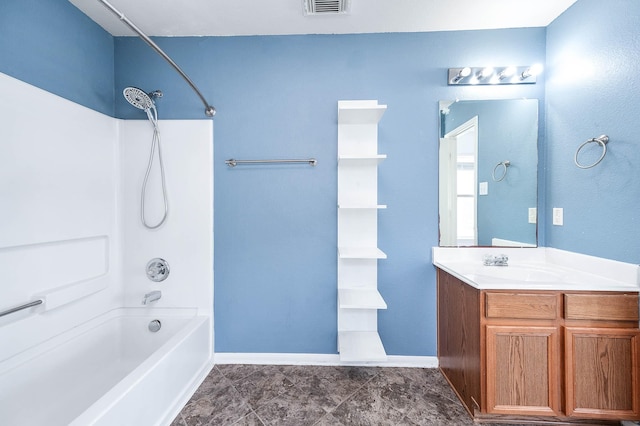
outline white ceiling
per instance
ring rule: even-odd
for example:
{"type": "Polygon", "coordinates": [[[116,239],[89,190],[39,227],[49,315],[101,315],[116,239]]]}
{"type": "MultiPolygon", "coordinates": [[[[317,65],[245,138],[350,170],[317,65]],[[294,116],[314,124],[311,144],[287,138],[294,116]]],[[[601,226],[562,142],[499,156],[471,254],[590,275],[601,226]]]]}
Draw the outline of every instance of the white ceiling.
{"type": "MultiPolygon", "coordinates": [[[[344,15],[318,16],[304,16],[302,0],[108,0],[111,4],[149,36],[209,36],[375,33],[388,32],[420,32],[531,27],[545,27],[577,0],[351,0],[351,13],[344,15]]],[[[134,35],[120,20],[97,0],[68,0],[115,37],[134,35]]]]}

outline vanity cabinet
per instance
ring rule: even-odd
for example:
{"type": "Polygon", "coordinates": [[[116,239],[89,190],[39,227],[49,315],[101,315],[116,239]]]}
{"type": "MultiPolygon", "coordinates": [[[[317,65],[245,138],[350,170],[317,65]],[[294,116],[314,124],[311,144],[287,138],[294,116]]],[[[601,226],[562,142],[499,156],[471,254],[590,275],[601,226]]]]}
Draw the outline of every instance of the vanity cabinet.
{"type": "Polygon", "coordinates": [[[638,293],[519,290],[479,290],[438,268],[438,354],[441,370],[471,415],[478,420],[490,421],[507,416],[511,419],[532,419],[569,422],[590,419],[597,421],[640,420],[640,365],[638,315],[638,293]]]}
{"type": "Polygon", "coordinates": [[[604,295],[582,294],[566,294],[564,298],[565,316],[564,346],[565,350],[566,412],[569,416],[585,418],[601,418],[640,419],[640,384],[638,374],[640,374],[640,331],[638,327],[638,296],[630,294],[610,294],[604,295]]]}
{"type": "Polygon", "coordinates": [[[487,325],[486,330],[486,388],[487,412],[495,414],[560,416],[560,407],[558,394],[559,384],[557,352],[558,348],[558,330],[554,327],[493,326],[487,325]]]}
{"type": "Polygon", "coordinates": [[[556,355],[558,344],[558,330],[554,327],[524,327],[486,326],[487,386],[487,405],[489,413],[504,414],[547,415],[560,415],[557,394],[557,364],[556,355]]]}
{"type": "Polygon", "coordinates": [[[486,413],[495,414],[557,416],[561,414],[560,394],[559,356],[558,296],[554,294],[483,291],[481,299],[483,303],[483,313],[481,321],[485,333],[486,413]]]}

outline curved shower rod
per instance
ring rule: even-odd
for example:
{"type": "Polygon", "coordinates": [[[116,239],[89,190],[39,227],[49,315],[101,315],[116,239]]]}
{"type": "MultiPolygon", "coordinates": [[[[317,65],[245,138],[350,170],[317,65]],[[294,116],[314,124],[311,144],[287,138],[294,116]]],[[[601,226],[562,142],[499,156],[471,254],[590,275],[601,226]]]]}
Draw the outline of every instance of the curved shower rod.
{"type": "Polygon", "coordinates": [[[208,103],[195,84],[175,62],[152,40],[145,34],[122,13],[106,0],[97,0],[99,1],[114,14],[132,30],[164,59],[177,71],[196,93],[198,95],[205,107],[205,115],[212,118],[216,112],[215,108],[208,103]]]}

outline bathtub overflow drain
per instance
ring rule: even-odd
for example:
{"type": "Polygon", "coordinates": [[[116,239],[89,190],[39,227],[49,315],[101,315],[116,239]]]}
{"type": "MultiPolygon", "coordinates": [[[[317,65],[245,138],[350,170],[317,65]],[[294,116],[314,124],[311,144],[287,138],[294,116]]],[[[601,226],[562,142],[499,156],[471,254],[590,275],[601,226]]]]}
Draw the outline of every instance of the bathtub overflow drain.
{"type": "Polygon", "coordinates": [[[158,319],[150,321],[148,328],[151,332],[158,332],[161,328],[161,323],[158,319]]]}
{"type": "Polygon", "coordinates": [[[165,280],[168,276],[170,271],[169,266],[167,261],[161,258],[154,258],[147,263],[146,267],[146,271],[147,277],[151,280],[155,282],[160,282],[165,280]]]}

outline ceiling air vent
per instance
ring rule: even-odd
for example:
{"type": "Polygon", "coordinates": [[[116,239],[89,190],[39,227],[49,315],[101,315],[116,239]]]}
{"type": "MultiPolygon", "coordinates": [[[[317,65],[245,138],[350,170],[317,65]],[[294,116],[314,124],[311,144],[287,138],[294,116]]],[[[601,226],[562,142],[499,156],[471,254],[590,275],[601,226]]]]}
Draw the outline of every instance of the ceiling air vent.
{"type": "Polygon", "coordinates": [[[348,13],[349,9],[349,0],[303,0],[304,5],[304,9],[305,15],[320,15],[341,14],[348,13]]]}

